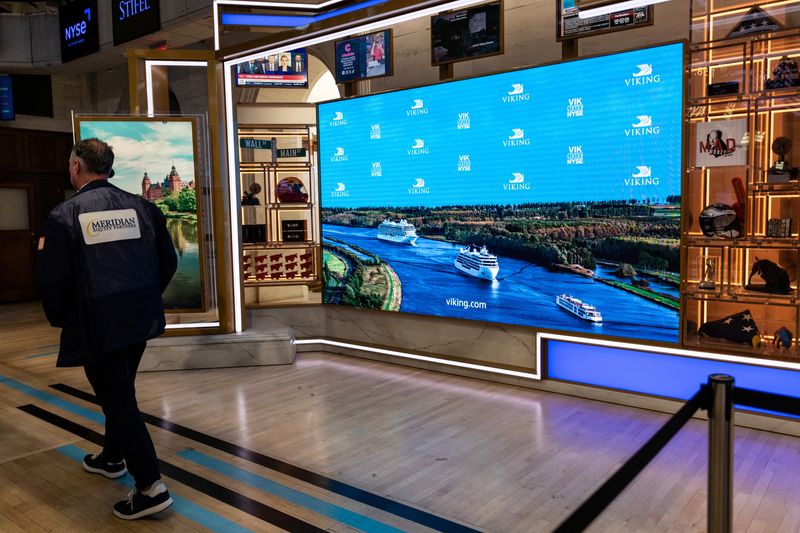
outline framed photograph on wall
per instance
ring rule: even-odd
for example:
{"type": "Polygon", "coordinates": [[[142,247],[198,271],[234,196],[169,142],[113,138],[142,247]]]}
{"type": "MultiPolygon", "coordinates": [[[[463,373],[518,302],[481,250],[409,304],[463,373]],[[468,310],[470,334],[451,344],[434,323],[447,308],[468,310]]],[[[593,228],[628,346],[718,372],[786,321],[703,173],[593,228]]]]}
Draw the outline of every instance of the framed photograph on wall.
{"type": "Polygon", "coordinates": [[[76,140],[95,137],[109,144],[115,153],[114,175],[109,182],[121,189],[154,203],[167,218],[167,227],[178,257],[177,272],[163,294],[165,310],[173,312],[200,312],[206,310],[204,250],[202,224],[202,202],[198,201],[198,193],[201,189],[198,150],[198,119],[193,117],[76,116],[73,127],[76,140]]]}
{"type": "Polygon", "coordinates": [[[694,157],[694,167],[708,167],[741,166],[747,164],[747,145],[742,143],[747,131],[747,119],[734,119],[695,123],[696,133],[695,138],[694,157]]]}

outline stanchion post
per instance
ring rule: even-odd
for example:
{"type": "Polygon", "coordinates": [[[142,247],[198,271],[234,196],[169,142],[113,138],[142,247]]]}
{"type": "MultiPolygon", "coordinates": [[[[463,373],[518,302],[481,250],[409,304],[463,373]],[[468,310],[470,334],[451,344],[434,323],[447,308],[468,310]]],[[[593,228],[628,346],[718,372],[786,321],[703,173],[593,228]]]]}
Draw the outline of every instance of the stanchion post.
{"type": "Polygon", "coordinates": [[[708,484],[707,533],[730,533],[732,529],[732,479],[733,457],[733,377],[721,374],[714,374],[709,376],[711,403],[709,411],[708,484]]]}

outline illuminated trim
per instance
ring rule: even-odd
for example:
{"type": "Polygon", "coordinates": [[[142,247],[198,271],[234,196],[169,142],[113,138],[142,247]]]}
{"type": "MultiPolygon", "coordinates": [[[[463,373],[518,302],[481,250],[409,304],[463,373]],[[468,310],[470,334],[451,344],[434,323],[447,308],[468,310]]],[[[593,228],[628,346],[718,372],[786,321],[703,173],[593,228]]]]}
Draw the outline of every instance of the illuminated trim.
{"type": "MultiPolygon", "coordinates": [[[[268,49],[239,58],[228,60],[223,63],[224,75],[224,89],[226,124],[226,144],[228,148],[228,187],[229,191],[231,248],[232,266],[235,278],[233,285],[234,327],[237,333],[242,332],[243,328],[241,282],[238,276],[241,269],[241,253],[239,239],[239,213],[238,198],[234,191],[238,191],[235,150],[237,145],[234,126],[232,69],[237,65],[262,56],[287,50],[287,45],[276,49],[268,49]]],[[[308,47],[323,42],[327,42],[351,35],[355,32],[366,32],[402,22],[432,15],[440,12],[481,3],[486,0],[456,0],[456,1],[393,17],[354,28],[346,29],[323,36],[302,40],[291,45],[292,48],[308,47]]]]}
{"type": "Polygon", "coordinates": [[[239,240],[240,214],[240,208],[238,204],[238,174],[235,169],[236,165],[235,149],[236,143],[233,128],[233,97],[231,93],[233,81],[232,76],[232,69],[226,63],[224,69],[226,126],[228,137],[227,151],[228,159],[230,226],[231,257],[234,280],[233,285],[234,327],[235,333],[243,332],[242,302],[242,290],[240,277],[241,267],[241,253],[239,240]]]}
{"type": "Polygon", "coordinates": [[[219,15],[218,5],[229,5],[255,7],[263,7],[286,8],[297,10],[318,10],[341,2],[345,0],[329,0],[320,4],[315,5],[311,4],[301,4],[285,2],[264,2],[249,0],[214,0],[212,8],[213,12],[214,34],[214,50],[220,50],[219,15]]]}
{"type": "Polygon", "coordinates": [[[146,85],[147,107],[147,116],[154,116],[154,101],[152,75],[152,66],[196,67],[207,67],[208,65],[206,61],[197,61],[163,60],[145,60],[145,73],[146,85]]]}
{"type": "Polygon", "coordinates": [[[537,380],[541,380],[541,371],[539,367],[540,359],[537,353],[537,373],[531,373],[509,370],[482,365],[426,356],[404,352],[377,348],[355,344],[346,343],[324,339],[303,339],[293,341],[297,345],[322,344],[364,351],[397,357],[469,369],[527,379],[537,380]]]}
{"type": "Polygon", "coordinates": [[[639,344],[601,339],[537,332],[536,337],[537,354],[542,354],[543,340],[548,339],[569,342],[576,344],[586,344],[611,348],[619,348],[637,351],[641,351],[657,355],[662,354],[688,357],[705,360],[713,360],[758,366],[792,370],[800,370],[800,363],[791,363],[778,361],[757,359],[751,357],[705,352],[701,352],[680,348],[676,348],[639,344]]]}
{"type": "Polygon", "coordinates": [[[281,15],[246,13],[230,13],[222,14],[221,21],[223,26],[233,25],[240,26],[271,27],[298,27],[305,26],[310,24],[384,3],[389,0],[367,0],[346,7],[315,15],[305,15],[301,16],[293,15],[281,15]]]}
{"type": "MultiPolygon", "coordinates": [[[[297,42],[282,45],[277,48],[266,48],[248,55],[225,61],[224,66],[227,71],[233,66],[274,53],[284,52],[287,48],[303,48],[349,36],[355,33],[367,32],[400,23],[436,14],[442,12],[478,4],[480,4],[486,0],[457,0],[455,1],[392,17],[355,27],[337,31],[324,35],[308,39],[299,38],[297,42]]],[[[229,94],[228,88],[226,84],[226,98],[229,94]]]]}
{"type": "Polygon", "coordinates": [[[578,16],[579,19],[584,19],[611,14],[612,13],[620,12],[648,6],[669,1],[670,0],[629,0],[622,2],[618,2],[594,8],[579,11],[578,16]]]}
{"type": "Polygon", "coordinates": [[[166,330],[173,329],[179,329],[202,328],[215,328],[220,326],[220,322],[206,322],[202,323],[197,323],[175,324],[170,324],[166,325],[166,330]]]}

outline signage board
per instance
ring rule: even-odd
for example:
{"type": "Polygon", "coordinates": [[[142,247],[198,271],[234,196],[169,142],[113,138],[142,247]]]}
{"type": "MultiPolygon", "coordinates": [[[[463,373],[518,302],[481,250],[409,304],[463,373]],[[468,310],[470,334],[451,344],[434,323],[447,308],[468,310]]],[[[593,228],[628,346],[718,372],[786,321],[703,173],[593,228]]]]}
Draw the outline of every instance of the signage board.
{"type": "Polygon", "coordinates": [[[64,5],[59,8],[60,47],[62,63],[66,63],[98,51],[99,47],[99,30],[97,0],[79,0],[64,5]]]}

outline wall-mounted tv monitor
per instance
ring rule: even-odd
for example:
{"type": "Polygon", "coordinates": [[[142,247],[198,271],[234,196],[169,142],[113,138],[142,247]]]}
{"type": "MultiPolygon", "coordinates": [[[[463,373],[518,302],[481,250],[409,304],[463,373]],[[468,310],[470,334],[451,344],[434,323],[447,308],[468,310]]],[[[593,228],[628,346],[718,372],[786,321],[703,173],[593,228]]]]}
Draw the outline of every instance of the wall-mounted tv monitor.
{"type": "Polygon", "coordinates": [[[385,30],[365,35],[341,40],[335,42],[336,66],[336,79],[338,83],[388,76],[392,74],[392,48],[391,30],[385,30]]]}
{"type": "Polygon", "coordinates": [[[308,87],[308,66],[306,49],[302,48],[295,50],[271,54],[236,65],[236,86],[259,87],[285,87],[304,88],[308,87]]]}
{"type": "Polygon", "coordinates": [[[489,55],[500,54],[503,50],[502,5],[500,1],[439,14],[431,17],[431,38],[432,66],[466,60],[489,55]]]}
{"type": "Polygon", "coordinates": [[[678,342],[684,46],[670,45],[319,104],[318,113],[325,303],[360,307],[663,342],[678,342]]]}

